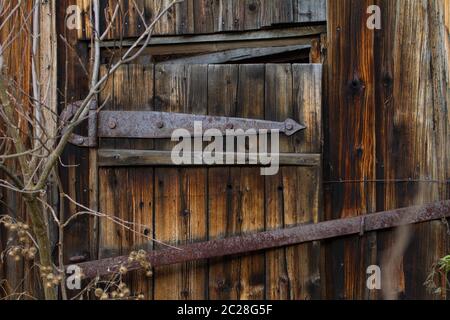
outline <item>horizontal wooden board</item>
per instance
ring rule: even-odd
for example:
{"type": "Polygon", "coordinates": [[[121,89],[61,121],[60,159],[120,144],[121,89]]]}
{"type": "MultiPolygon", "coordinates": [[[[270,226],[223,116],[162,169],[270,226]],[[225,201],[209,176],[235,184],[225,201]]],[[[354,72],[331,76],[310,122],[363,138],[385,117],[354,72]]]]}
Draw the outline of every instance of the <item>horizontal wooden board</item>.
{"type": "MultiPolygon", "coordinates": [[[[108,150],[102,149],[98,151],[99,157],[99,167],[106,167],[141,166],[174,166],[172,158],[172,153],[168,151],[129,150],[114,150],[112,149],[108,150]]],[[[321,154],[307,154],[293,153],[291,154],[285,153],[279,155],[279,162],[281,166],[297,166],[316,167],[321,165],[321,154]]],[[[260,161],[255,165],[260,166],[260,161]]],[[[191,166],[198,166],[198,164],[194,164],[191,166]]],[[[222,155],[226,158],[227,154],[222,155]]],[[[247,154],[246,160],[248,160],[248,156],[247,154]]]]}

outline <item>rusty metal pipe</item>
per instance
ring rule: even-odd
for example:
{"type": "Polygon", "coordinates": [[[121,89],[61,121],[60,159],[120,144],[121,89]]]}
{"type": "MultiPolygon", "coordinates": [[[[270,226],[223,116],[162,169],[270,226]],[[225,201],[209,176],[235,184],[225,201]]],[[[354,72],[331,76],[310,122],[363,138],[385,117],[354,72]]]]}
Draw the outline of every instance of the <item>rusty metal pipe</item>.
{"type": "MultiPolygon", "coordinates": [[[[392,228],[450,217],[450,201],[443,201],[427,205],[411,207],[350,218],[330,221],[290,228],[270,231],[253,234],[186,245],[176,249],[168,249],[148,252],[148,260],[153,267],[157,267],[199,260],[235,255],[298,244],[358,234],[392,228]]],[[[80,264],[84,274],[88,278],[116,273],[123,264],[130,270],[140,269],[138,264],[128,264],[128,255],[80,264]]]]}

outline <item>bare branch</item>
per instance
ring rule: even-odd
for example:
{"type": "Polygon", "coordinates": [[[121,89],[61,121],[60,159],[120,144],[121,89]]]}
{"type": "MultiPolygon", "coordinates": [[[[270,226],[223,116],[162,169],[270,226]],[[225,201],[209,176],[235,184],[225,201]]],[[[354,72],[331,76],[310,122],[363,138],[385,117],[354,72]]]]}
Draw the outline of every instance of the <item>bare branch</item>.
{"type": "Polygon", "coordinates": [[[66,146],[72,133],[77,125],[78,120],[86,116],[89,110],[88,106],[93,98],[97,95],[101,87],[109,78],[116,71],[124,64],[132,61],[140,55],[145,48],[150,42],[152,31],[157,22],[175,5],[184,1],[185,0],[174,0],[163,10],[161,12],[129,49],[117,63],[113,65],[109,71],[93,86],[91,87],[90,91],[82,103],[77,113],[71,122],[66,128],[67,129],[53,152],[49,155],[48,160],[44,167],[41,175],[35,187],[35,190],[42,189],[53,167],[58,160],[66,146]],[[135,54],[131,55],[134,50],[135,50],[146,37],[146,41],[142,46],[135,54]]]}

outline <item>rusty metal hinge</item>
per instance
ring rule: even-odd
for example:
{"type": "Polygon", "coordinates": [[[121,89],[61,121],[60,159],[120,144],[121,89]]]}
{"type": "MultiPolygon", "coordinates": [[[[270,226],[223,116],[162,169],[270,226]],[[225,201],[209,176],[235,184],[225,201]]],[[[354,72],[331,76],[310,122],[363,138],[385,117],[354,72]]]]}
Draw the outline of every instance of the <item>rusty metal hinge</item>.
{"type": "MultiPolygon", "coordinates": [[[[69,139],[69,143],[77,146],[84,147],[97,147],[97,100],[92,100],[89,105],[88,124],[88,137],[83,136],[76,134],[72,134],[69,139]]],[[[77,113],[81,106],[83,102],[79,101],[68,105],[63,111],[60,116],[60,123],[62,128],[62,134],[64,134],[66,129],[65,129],[67,125],[77,113]]]]}
{"type": "MultiPolygon", "coordinates": [[[[89,117],[89,137],[83,137],[79,135],[73,135],[70,140],[72,144],[83,147],[93,147],[97,145],[97,138],[123,138],[160,139],[171,138],[174,131],[178,129],[184,129],[193,137],[203,135],[207,130],[216,129],[223,133],[231,134],[229,130],[233,130],[237,136],[241,130],[249,134],[247,131],[253,129],[256,133],[262,130],[277,130],[285,135],[290,136],[306,128],[306,127],[289,118],[283,122],[270,121],[254,119],[212,116],[164,112],[146,111],[97,111],[97,107],[93,106],[89,117]],[[194,124],[201,124],[201,132],[196,131],[194,124]]],[[[63,112],[62,116],[64,123],[71,119],[80,107],[81,103],[79,102],[71,105],[63,112]]]]}

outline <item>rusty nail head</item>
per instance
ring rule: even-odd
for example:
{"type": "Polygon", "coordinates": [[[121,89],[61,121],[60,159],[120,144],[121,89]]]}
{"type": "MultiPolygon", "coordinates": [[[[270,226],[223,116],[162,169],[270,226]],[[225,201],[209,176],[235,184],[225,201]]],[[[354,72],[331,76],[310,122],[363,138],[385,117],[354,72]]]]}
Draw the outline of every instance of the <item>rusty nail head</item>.
{"type": "Polygon", "coordinates": [[[109,124],[110,129],[115,129],[117,127],[117,123],[115,121],[111,121],[109,124]]]}
{"type": "Polygon", "coordinates": [[[294,127],[292,123],[288,123],[287,125],[286,123],[286,128],[289,132],[290,131],[294,129],[294,127]]]}
{"type": "Polygon", "coordinates": [[[74,256],[69,258],[70,263],[78,263],[85,262],[87,260],[87,256],[85,255],[77,255],[79,256],[74,256]]]}

